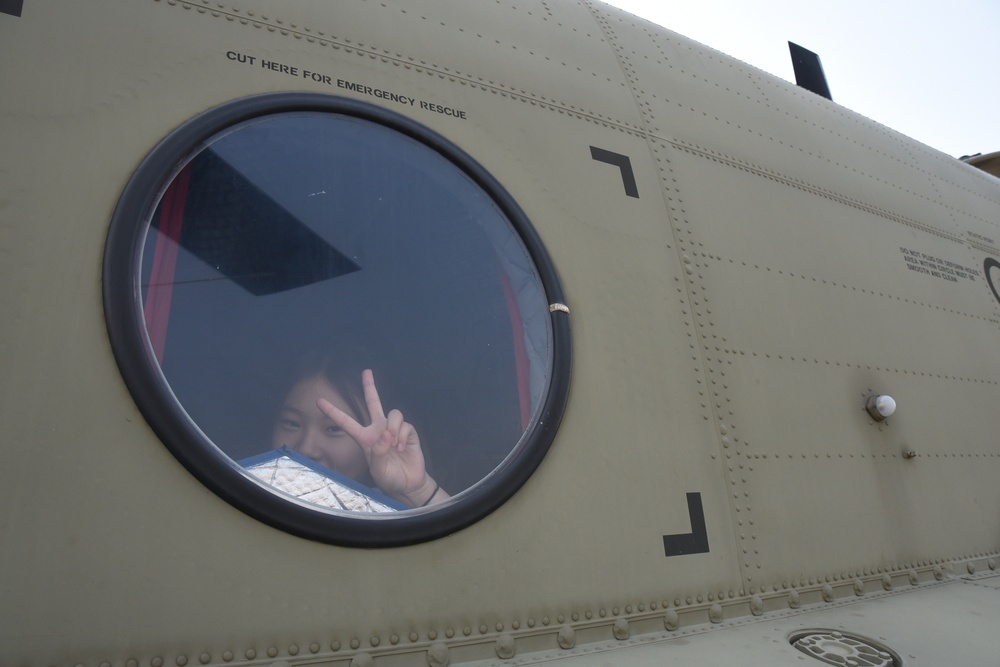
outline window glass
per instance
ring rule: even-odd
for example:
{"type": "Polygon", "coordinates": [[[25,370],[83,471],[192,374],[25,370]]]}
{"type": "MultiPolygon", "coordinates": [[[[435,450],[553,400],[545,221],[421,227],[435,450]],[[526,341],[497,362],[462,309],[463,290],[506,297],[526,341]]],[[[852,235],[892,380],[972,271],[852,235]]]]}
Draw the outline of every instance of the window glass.
{"type": "MultiPolygon", "coordinates": [[[[228,498],[242,493],[213,478],[230,475],[316,513],[348,516],[353,520],[449,511],[524,456],[537,465],[541,453],[528,453],[552,384],[554,339],[550,299],[522,233],[489,189],[498,187],[418,136],[356,113],[306,110],[261,114],[214,132],[174,165],[145,216],[133,253],[134,314],[157,394],[170,398],[172,416],[159,417],[160,408],[141,405],[149,420],[172,422],[157,429],[186,465],[228,498]],[[217,460],[207,469],[199,464],[200,449],[217,460]],[[413,475],[426,472],[425,486],[417,488],[413,475]]],[[[531,471],[518,473],[515,488],[531,471]]]]}

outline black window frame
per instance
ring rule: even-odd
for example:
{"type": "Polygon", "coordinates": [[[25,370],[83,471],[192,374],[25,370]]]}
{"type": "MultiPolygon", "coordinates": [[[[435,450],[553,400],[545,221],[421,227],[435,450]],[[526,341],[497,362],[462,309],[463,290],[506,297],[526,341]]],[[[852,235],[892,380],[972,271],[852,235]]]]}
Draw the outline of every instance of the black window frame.
{"type": "Polygon", "coordinates": [[[529,219],[501,184],[469,155],[445,137],[407,117],[366,102],[315,93],[273,93],[240,99],[215,107],[187,121],[162,140],[140,164],[124,190],[110,222],[103,264],[103,300],[109,338],[120,372],[141,413],[164,445],[192,474],[217,495],[245,513],[273,527],[304,538],[335,545],[366,548],[403,546],[441,538],[479,521],[505,503],[533,474],[551,445],[563,415],[568,397],[572,361],[569,317],[556,269],[529,219]],[[390,128],[433,149],[470,177],[500,208],[519,236],[533,261],[549,304],[561,304],[550,310],[552,349],[550,382],[541,406],[522,437],[522,446],[511,460],[466,491],[461,499],[441,508],[407,512],[399,516],[369,515],[362,517],[326,513],[280,496],[249,479],[240,465],[215,446],[184,411],[159,372],[141,327],[143,306],[135,283],[149,217],[179,165],[214,135],[245,121],[269,115],[303,111],[325,112],[356,117],[390,128]]]}

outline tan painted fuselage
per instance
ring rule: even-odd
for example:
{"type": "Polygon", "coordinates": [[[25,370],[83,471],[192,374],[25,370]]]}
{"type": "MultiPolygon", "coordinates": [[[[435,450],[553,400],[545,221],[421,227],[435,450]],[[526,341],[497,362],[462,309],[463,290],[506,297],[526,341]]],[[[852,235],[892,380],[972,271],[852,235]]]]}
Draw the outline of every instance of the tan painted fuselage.
{"type": "Polygon", "coordinates": [[[994,660],[1000,579],[992,577],[1000,546],[1000,299],[992,288],[988,259],[1000,259],[1000,181],[830,102],[654,25],[591,1],[358,0],[327,2],[135,0],[95,3],[25,0],[20,16],[0,13],[0,414],[3,459],[0,504],[0,664],[153,666],[279,664],[379,665],[565,660],[582,664],[803,664],[787,637],[801,627],[827,627],[877,638],[915,665],[994,660]],[[524,486],[496,512],[450,536],[413,546],[368,550],[314,543],[255,521],[206,489],[159,443],[124,385],[109,344],[102,305],[102,264],[108,225],[123,189],[142,159],[171,131],[206,109],[249,95],[302,90],[366,101],[411,118],[459,145],[502,184],[530,218],[559,272],[573,326],[573,375],[566,412],[547,457],[524,486]],[[692,534],[688,493],[701,494],[707,552],[666,556],[663,536],[692,534]],[[592,158],[591,146],[630,158],[637,196],[629,196],[618,167],[592,158]],[[897,413],[879,424],[864,409],[872,393],[895,397],[897,413]]]}

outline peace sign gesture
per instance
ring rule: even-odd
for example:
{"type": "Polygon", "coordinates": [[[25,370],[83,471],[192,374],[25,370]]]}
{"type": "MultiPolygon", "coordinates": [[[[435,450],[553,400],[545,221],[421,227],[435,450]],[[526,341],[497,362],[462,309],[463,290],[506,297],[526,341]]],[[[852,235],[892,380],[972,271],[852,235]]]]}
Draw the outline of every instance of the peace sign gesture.
{"type": "Polygon", "coordinates": [[[365,456],[372,479],[382,492],[411,507],[421,507],[448,496],[426,472],[425,462],[416,428],[403,419],[403,414],[394,408],[386,416],[377,391],[372,371],[367,368],[362,374],[363,393],[372,422],[365,427],[350,415],[323,398],[317,400],[317,407],[360,446],[365,456]]]}

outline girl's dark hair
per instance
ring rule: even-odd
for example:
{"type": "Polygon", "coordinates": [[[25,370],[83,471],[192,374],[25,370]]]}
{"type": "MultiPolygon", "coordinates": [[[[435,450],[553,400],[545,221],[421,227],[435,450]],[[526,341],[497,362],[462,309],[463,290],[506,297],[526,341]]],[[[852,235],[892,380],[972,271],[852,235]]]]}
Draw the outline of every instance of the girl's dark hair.
{"type": "Polygon", "coordinates": [[[341,395],[356,418],[364,427],[371,423],[371,419],[364,396],[362,381],[362,372],[372,367],[367,354],[358,348],[348,347],[338,347],[336,354],[318,350],[310,350],[301,355],[294,364],[291,375],[286,385],[286,394],[301,381],[318,376],[322,377],[341,395]]]}

